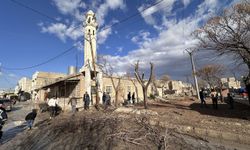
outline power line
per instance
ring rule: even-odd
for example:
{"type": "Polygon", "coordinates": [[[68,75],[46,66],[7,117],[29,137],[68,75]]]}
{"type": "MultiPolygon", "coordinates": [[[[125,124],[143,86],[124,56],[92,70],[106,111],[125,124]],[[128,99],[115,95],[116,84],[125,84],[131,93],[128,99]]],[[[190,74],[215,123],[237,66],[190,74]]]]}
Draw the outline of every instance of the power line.
{"type": "Polygon", "coordinates": [[[19,68],[11,68],[2,66],[3,69],[8,70],[24,70],[34,68],[48,63],[60,57],[73,50],[76,46],[77,45],[73,45],[73,46],[69,48],[61,53],[45,61],[31,66],[19,68]]]}
{"type": "MultiPolygon", "coordinates": [[[[14,68],[6,67],[2,66],[3,69],[8,70],[24,70],[33,68],[43,65],[52,61],[62,56],[68,52],[72,50],[77,46],[75,45],[73,45],[73,46],[59,54],[45,61],[38,64],[36,64],[31,66],[19,68],[14,68]]],[[[107,27],[101,29],[100,32],[105,31],[103,30],[107,30],[107,29],[122,23],[125,22],[130,19],[137,16],[138,15],[150,8],[159,4],[165,0],[160,0],[162,1],[159,1],[145,8],[137,13],[134,14],[126,18],[125,18],[118,22],[114,23],[111,25],[107,27]]],[[[21,3],[14,0],[10,0],[10,1],[15,3],[25,8],[32,10],[32,11],[37,13],[38,14],[46,17],[51,19],[51,20],[55,21],[55,19],[43,13],[21,3]]],[[[81,42],[83,42],[82,40],[81,42]]]]}
{"type": "MultiPolygon", "coordinates": [[[[18,1],[14,0],[8,0],[11,2],[22,7],[31,11],[35,13],[48,19],[52,21],[59,22],[58,20],[53,17],[50,16],[45,13],[42,12],[27,5],[18,1]]],[[[82,26],[82,24],[81,24],[79,25],[78,25],[72,29],[74,30],[70,31],[72,32],[78,28],[82,26]]]]}

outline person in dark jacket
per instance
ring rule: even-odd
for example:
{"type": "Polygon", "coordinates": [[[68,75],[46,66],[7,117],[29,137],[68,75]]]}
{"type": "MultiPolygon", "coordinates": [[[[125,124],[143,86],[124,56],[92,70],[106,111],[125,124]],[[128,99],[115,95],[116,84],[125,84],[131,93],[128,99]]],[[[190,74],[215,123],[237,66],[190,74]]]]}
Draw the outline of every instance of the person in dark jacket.
{"type": "Polygon", "coordinates": [[[4,104],[0,104],[0,140],[2,137],[3,133],[2,129],[4,124],[5,124],[5,122],[8,118],[7,113],[3,105],[4,104]]]}
{"type": "Polygon", "coordinates": [[[103,92],[102,101],[103,101],[103,105],[105,105],[106,97],[107,97],[105,92],[103,92]]]}
{"type": "Polygon", "coordinates": [[[200,89],[202,90],[199,92],[201,103],[201,107],[203,107],[203,104],[206,108],[207,106],[205,100],[205,96],[204,89],[200,89]]]}
{"type": "Polygon", "coordinates": [[[135,92],[133,92],[132,97],[132,101],[134,105],[135,103],[135,92]]]}
{"type": "Polygon", "coordinates": [[[32,112],[28,113],[25,118],[25,119],[27,122],[27,124],[30,130],[32,128],[34,121],[37,115],[37,110],[35,109],[33,109],[32,112]]]}
{"type": "Polygon", "coordinates": [[[88,93],[86,92],[88,91],[86,91],[83,97],[84,104],[84,108],[85,110],[89,109],[90,101],[90,97],[88,93]]]}
{"type": "Polygon", "coordinates": [[[218,94],[213,88],[212,91],[210,95],[212,100],[213,106],[214,109],[218,109],[218,94]]]}
{"type": "Polygon", "coordinates": [[[227,95],[228,102],[229,100],[230,109],[234,109],[234,102],[233,98],[229,92],[227,95]]]}
{"type": "Polygon", "coordinates": [[[129,92],[127,96],[128,103],[131,103],[131,92],[129,92]]]}
{"type": "Polygon", "coordinates": [[[105,109],[106,109],[109,107],[107,106],[111,106],[111,97],[109,93],[107,93],[106,96],[105,105],[105,109]]]}

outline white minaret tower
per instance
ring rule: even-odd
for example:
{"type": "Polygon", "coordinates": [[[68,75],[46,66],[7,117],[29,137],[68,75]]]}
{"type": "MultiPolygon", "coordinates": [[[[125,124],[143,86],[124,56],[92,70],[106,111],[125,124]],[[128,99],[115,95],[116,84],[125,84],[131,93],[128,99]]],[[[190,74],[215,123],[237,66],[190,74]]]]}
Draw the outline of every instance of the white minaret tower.
{"type": "MultiPolygon", "coordinates": [[[[94,79],[94,68],[93,63],[97,64],[96,63],[97,59],[96,44],[97,39],[96,36],[98,26],[95,15],[93,12],[94,11],[89,10],[86,15],[86,19],[84,25],[84,65],[81,69],[81,71],[84,75],[84,80],[85,92],[88,92],[89,95],[91,95],[91,85],[94,85],[92,84],[91,83],[92,79],[94,79]],[[94,63],[93,61],[94,59],[94,63]]],[[[98,88],[97,86],[98,91],[99,99],[100,97],[100,102],[102,101],[101,99],[102,97],[100,96],[102,92],[102,90],[101,92],[103,82],[102,81],[102,73],[97,65],[95,65],[95,70],[97,75],[96,77],[98,84],[98,88]]],[[[91,98],[93,96],[92,94],[91,98]]],[[[94,102],[92,99],[91,100],[94,102]]]]}
{"type": "Polygon", "coordinates": [[[95,63],[97,59],[96,54],[96,33],[98,26],[95,15],[93,12],[94,11],[89,10],[86,15],[86,18],[84,27],[84,38],[85,36],[84,45],[84,66],[86,67],[88,65],[90,66],[91,70],[93,70],[92,61],[94,59],[95,63]],[[93,57],[92,55],[93,53],[93,57]]]}

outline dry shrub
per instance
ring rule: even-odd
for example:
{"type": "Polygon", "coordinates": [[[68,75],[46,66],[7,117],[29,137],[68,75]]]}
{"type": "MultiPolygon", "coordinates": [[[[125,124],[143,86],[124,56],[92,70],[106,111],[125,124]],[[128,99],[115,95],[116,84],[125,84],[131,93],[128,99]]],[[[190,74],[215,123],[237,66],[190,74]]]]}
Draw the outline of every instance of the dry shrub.
{"type": "Polygon", "coordinates": [[[17,142],[4,149],[13,150],[29,150],[52,149],[85,150],[107,150],[114,149],[125,150],[130,149],[143,150],[147,149],[151,150],[178,149],[191,149],[204,148],[209,149],[203,141],[187,135],[183,135],[176,132],[172,129],[167,129],[156,125],[154,126],[150,125],[150,117],[147,115],[132,116],[122,117],[120,115],[112,113],[96,112],[81,112],[73,116],[67,115],[64,115],[59,116],[53,120],[47,120],[37,123],[38,129],[26,132],[17,142]],[[203,145],[199,143],[203,142],[203,145]]]}

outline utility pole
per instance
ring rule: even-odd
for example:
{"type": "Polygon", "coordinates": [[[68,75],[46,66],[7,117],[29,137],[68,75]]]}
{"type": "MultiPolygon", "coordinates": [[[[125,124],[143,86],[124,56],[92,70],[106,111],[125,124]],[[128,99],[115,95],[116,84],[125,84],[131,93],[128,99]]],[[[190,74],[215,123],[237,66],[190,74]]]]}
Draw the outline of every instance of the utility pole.
{"type": "Polygon", "coordinates": [[[89,33],[89,39],[91,51],[92,59],[92,63],[94,70],[94,76],[96,88],[95,91],[96,89],[96,102],[95,106],[98,111],[99,109],[99,100],[98,85],[97,77],[96,64],[95,66],[96,62],[95,61],[93,49],[91,35],[89,31],[88,35],[89,33]]]}
{"type": "Polygon", "coordinates": [[[193,58],[193,51],[194,53],[195,49],[186,49],[186,50],[190,57],[192,68],[193,75],[194,79],[195,86],[197,94],[197,98],[200,99],[199,90],[197,78],[196,74],[196,70],[193,58]]]}

